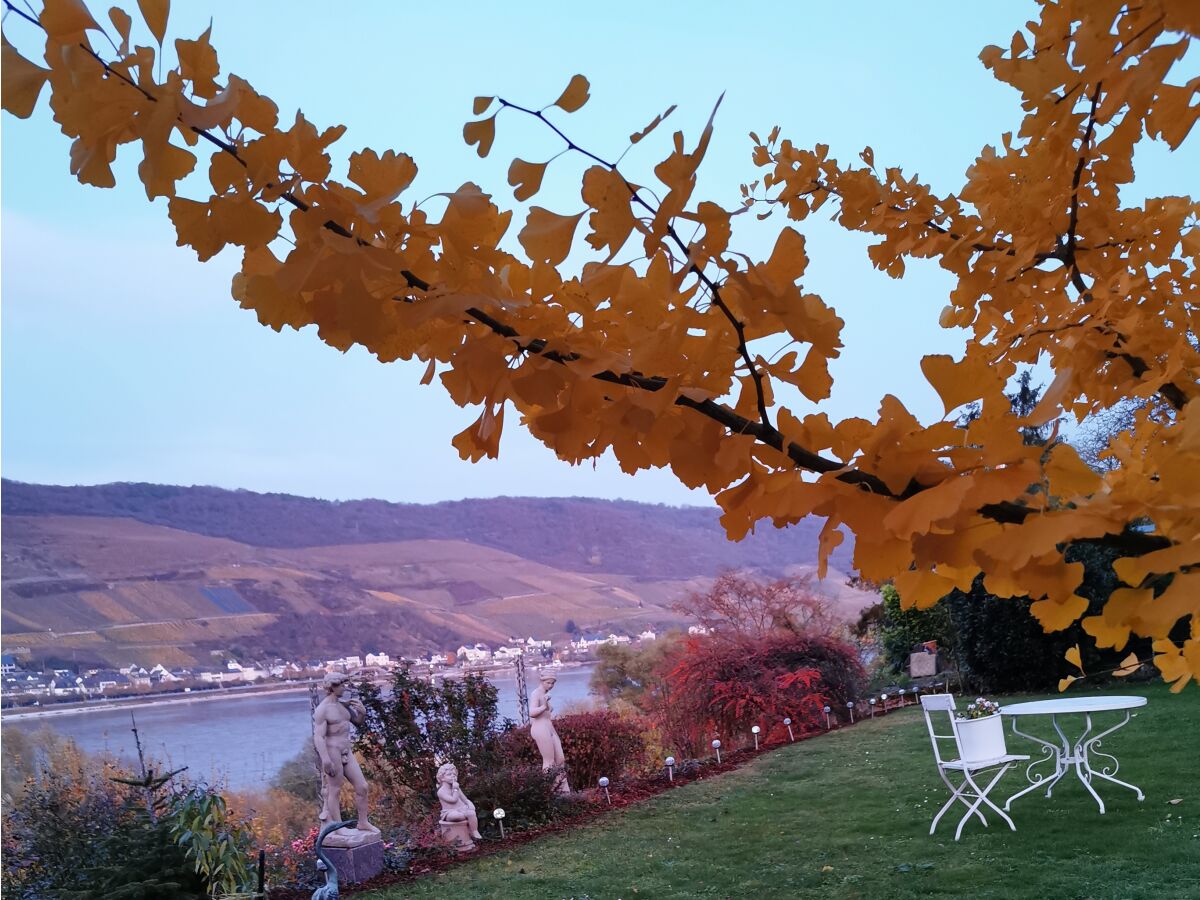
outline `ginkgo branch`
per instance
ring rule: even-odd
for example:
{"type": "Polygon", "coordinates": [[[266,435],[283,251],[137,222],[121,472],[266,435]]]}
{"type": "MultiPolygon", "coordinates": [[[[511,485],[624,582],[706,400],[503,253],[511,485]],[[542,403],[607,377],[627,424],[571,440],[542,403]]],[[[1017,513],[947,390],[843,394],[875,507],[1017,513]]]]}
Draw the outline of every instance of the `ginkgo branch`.
{"type": "MultiPolygon", "coordinates": [[[[786,455],[798,468],[835,479],[892,500],[905,500],[933,487],[913,478],[901,491],[894,491],[879,477],[819,455],[794,442],[785,441],[780,432],[771,425],[767,414],[762,378],[746,345],[744,326],[721,301],[719,285],[696,264],[689,262],[690,269],[709,290],[710,296],[732,322],[739,335],[739,351],[754,374],[758,390],[760,421],[753,421],[720,403],[678,395],[671,401],[676,405],[691,409],[722,425],[732,433],[751,436],[757,441],[786,455]]],[[[514,343],[520,351],[565,366],[582,358],[578,354],[551,349],[548,340],[523,336],[516,328],[472,306],[464,311],[466,316],[514,343]]],[[[663,377],[630,372],[603,371],[590,376],[598,380],[645,391],[661,391],[670,383],[663,377]]],[[[1014,502],[981,504],[978,514],[1002,523],[1019,523],[1040,510],[1014,502]]],[[[1126,533],[1088,539],[1143,551],[1171,545],[1165,536],[1126,533]]],[[[108,73],[140,91],[150,102],[159,102],[150,92],[107,63],[86,44],[79,45],[108,73]]],[[[189,130],[247,167],[235,144],[191,125],[189,130]]],[[[576,145],[540,113],[500,101],[544,121],[574,149],[615,172],[615,167],[576,145]]],[[[331,218],[321,224],[332,233],[352,240],[361,246],[374,246],[331,218]]],[[[402,273],[410,287],[427,293],[433,286],[413,272],[402,273]]],[[[281,199],[300,210],[311,211],[313,206],[290,191],[280,194],[281,199]]],[[[638,194],[638,189],[625,180],[633,201],[655,215],[657,211],[638,194]]],[[[687,246],[669,222],[666,232],[687,257],[687,246]]],[[[1149,370],[1143,360],[1126,354],[1115,354],[1143,372],[1149,370]]],[[[957,241],[964,240],[936,222],[928,221],[926,226],[957,241]]],[[[980,252],[1014,252],[1010,249],[974,243],[973,248],[980,252]]],[[[10,0],[5,0],[7,8],[42,28],[41,23],[13,7],[10,0]]],[[[1059,248],[1044,259],[1058,258],[1059,248]]],[[[410,296],[395,299],[413,303],[410,296]]],[[[832,186],[821,188],[837,194],[832,186]]]]}
{"type": "MultiPolygon", "coordinates": [[[[680,236],[672,223],[667,222],[666,232],[682,254],[688,270],[696,276],[708,291],[712,302],[723,314],[735,330],[737,341],[737,350],[754,382],[760,421],[765,428],[772,432],[776,431],[770,420],[764,385],[765,374],[756,366],[748,347],[744,324],[733,312],[722,298],[717,284],[701,267],[690,261],[688,245],[680,236]]],[[[640,196],[639,188],[621,175],[616,164],[607,161],[577,144],[539,110],[533,110],[497,97],[498,102],[505,108],[510,108],[534,117],[543,123],[565,142],[568,150],[576,151],[618,175],[631,195],[631,201],[645,209],[653,218],[659,211],[640,196]]]]}

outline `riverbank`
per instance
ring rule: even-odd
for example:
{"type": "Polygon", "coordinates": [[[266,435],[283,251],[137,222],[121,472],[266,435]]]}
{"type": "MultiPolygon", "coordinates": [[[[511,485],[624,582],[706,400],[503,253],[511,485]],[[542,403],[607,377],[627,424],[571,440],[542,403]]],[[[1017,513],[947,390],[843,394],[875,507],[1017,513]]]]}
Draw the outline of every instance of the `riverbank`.
{"type": "Polygon", "coordinates": [[[174,693],[162,695],[135,696],[67,703],[56,703],[50,706],[13,708],[0,711],[0,721],[23,719],[52,718],[69,715],[93,712],[109,712],[126,708],[138,708],[167,706],[196,703],[214,700],[227,700],[233,697],[308,691],[310,685],[318,682],[312,681],[292,682],[217,688],[187,693],[174,693]]]}
{"type": "MultiPolygon", "coordinates": [[[[5,737],[17,731],[33,734],[46,727],[71,740],[84,752],[111,755],[128,762],[138,759],[130,718],[134,714],[145,753],[174,768],[188,766],[190,776],[238,789],[258,790],[269,784],[283,765],[312,743],[311,713],[307,682],[211,690],[196,694],[138,698],[141,702],[97,702],[73,710],[41,709],[1,718],[5,737]]],[[[589,695],[591,668],[578,667],[560,672],[555,694],[560,712],[574,704],[593,703],[589,695]]],[[[516,680],[509,672],[488,674],[497,691],[498,711],[501,718],[520,719],[516,680]]]]}
{"type": "MultiPolygon", "coordinates": [[[[132,696],[68,702],[56,702],[47,706],[5,708],[0,711],[0,721],[22,719],[52,718],[68,715],[92,712],[110,712],[114,710],[185,704],[237,697],[304,691],[308,691],[311,685],[320,683],[317,678],[300,681],[254,684],[161,694],[132,696]]],[[[490,679],[515,675],[515,667],[507,666],[483,670],[452,668],[432,673],[435,678],[460,678],[468,674],[478,674],[490,679]]],[[[571,671],[588,667],[588,663],[574,662],[554,667],[554,671],[571,671]]]]}

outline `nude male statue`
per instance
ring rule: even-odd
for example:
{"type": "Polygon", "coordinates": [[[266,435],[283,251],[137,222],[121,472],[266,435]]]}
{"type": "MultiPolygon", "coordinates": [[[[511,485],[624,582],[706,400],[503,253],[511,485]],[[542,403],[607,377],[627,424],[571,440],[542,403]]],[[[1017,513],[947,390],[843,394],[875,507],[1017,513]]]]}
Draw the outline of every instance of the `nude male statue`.
{"type": "MultiPolygon", "coordinates": [[[[313,742],[321,762],[323,803],[320,817],[321,823],[339,822],[342,818],[339,801],[340,789],[344,781],[349,781],[354,789],[357,814],[357,831],[378,833],[379,829],[368,821],[368,784],[351,748],[350,724],[361,725],[367,716],[365,708],[359,699],[341,700],[347,686],[348,676],[341,673],[330,673],[322,680],[326,695],[313,712],[313,742]]],[[[343,828],[330,837],[350,831],[343,828]]],[[[331,845],[336,845],[335,841],[326,841],[331,845]]]]}

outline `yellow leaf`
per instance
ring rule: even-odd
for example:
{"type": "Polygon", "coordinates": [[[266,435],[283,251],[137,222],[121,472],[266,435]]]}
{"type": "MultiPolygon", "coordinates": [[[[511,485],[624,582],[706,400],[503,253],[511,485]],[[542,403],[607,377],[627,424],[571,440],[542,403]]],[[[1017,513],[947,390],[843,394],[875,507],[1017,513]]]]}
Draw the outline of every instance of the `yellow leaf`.
{"type": "Polygon", "coordinates": [[[1064,498],[1093,494],[1100,486],[1102,479],[1081,460],[1074,448],[1065,443],[1060,443],[1052,449],[1045,467],[1045,474],[1048,480],[1051,495],[1064,498]]]}
{"type": "Polygon", "coordinates": [[[227,90],[236,90],[240,98],[237,111],[237,117],[242,124],[264,135],[274,130],[278,120],[278,108],[272,100],[257,93],[249,83],[235,75],[230,75],[227,80],[227,90]]]}
{"type": "Polygon", "coordinates": [[[665,111],[654,119],[650,124],[640,131],[635,133],[630,136],[630,142],[634,144],[638,143],[648,135],[663,121],[672,114],[677,107],[673,104],[665,111]]]}
{"type": "Polygon", "coordinates": [[[129,50],[132,21],[130,16],[123,10],[117,7],[112,7],[109,12],[109,17],[122,40],[119,51],[121,55],[127,54],[129,50]]]}
{"type": "Polygon", "coordinates": [[[828,370],[828,361],[824,353],[818,347],[814,346],[809,349],[804,362],[797,372],[797,377],[795,382],[805,397],[814,402],[818,402],[827,398],[831,395],[832,379],[828,370]]]}
{"type": "Polygon", "coordinates": [[[495,98],[490,96],[478,96],[474,98],[473,107],[473,113],[476,115],[482,115],[487,109],[495,98]]]}
{"type": "Polygon", "coordinates": [[[845,535],[839,528],[839,521],[831,516],[826,521],[819,535],[818,578],[823,580],[826,576],[829,556],[835,548],[843,542],[845,535]]]}
{"type": "Polygon", "coordinates": [[[1034,425],[1042,425],[1054,418],[1058,415],[1064,401],[1069,399],[1068,394],[1074,381],[1074,374],[1071,368],[1067,367],[1058,371],[1050,386],[1042,396],[1036,407],[1027,419],[1027,424],[1034,425]]]}
{"type": "Polygon", "coordinates": [[[1126,677],[1136,672],[1141,666],[1141,662],[1136,653],[1130,653],[1122,662],[1120,668],[1114,671],[1113,675],[1117,677],[1126,677]]]}
{"type": "Polygon", "coordinates": [[[584,105],[589,98],[589,80],[582,75],[577,74],[572,77],[567,87],[553,105],[557,106],[568,113],[576,111],[584,105]]]}
{"type": "Polygon", "coordinates": [[[588,244],[598,250],[607,245],[611,254],[618,252],[628,239],[637,224],[631,208],[631,191],[620,174],[603,166],[592,166],[584,172],[581,195],[584,201],[595,210],[588,219],[592,230],[587,239],[588,244]]]}
{"type": "Polygon", "coordinates": [[[151,32],[161,47],[164,42],[170,6],[169,0],[138,0],[139,8],[151,32]]]}
{"type": "Polygon", "coordinates": [[[278,211],[270,209],[247,195],[235,195],[223,198],[213,214],[227,242],[251,249],[264,246],[275,239],[282,225],[282,217],[278,211]]]}
{"type": "Polygon", "coordinates": [[[220,70],[217,55],[210,42],[211,26],[196,40],[177,39],[175,43],[181,75],[192,82],[192,93],[196,96],[207,99],[216,96],[219,90],[215,80],[220,70]]]}
{"type": "Polygon", "coordinates": [[[477,462],[484,457],[497,458],[504,417],[504,406],[502,402],[497,413],[492,412],[491,401],[485,403],[483,411],[477,420],[453,438],[452,444],[459,452],[462,459],[472,462],[477,462]]]}
{"type": "Polygon", "coordinates": [[[1059,692],[1063,692],[1073,683],[1079,679],[1075,676],[1067,676],[1059,680],[1058,687],[1059,692]]]}
{"type": "Polygon", "coordinates": [[[427,385],[431,383],[436,371],[436,359],[430,359],[424,374],[420,380],[420,384],[427,385]]]}
{"type": "Polygon", "coordinates": [[[1114,561],[1113,568],[1122,581],[1129,585],[1140,585],[1150,573],[1166,574],[1187,566],[1200,566],[1200,547],[1195,540],[1187,543],[1182,543],[1138,557],[1127,557],[1114,561]]]}
{"type": "Polygon", "coordinates": [[[1049,632],[1062,630],[1074,623],[1087,608],[1087,600],[1077,595],[1072,594],[1060,599],[1054,598],[1041,599],[1031,604],[1030,611],[1040,623],[1044,631],[1049,632]]]}
{"type": "Polygon", "coordinates": [[[561,263],[567,256],[570,250],[574,233],[583,213],[572,216],[561,216],[541,207],[531,207],[525,226],[518,235],[519,241],[531,259],[536,262],[544,262],[554,265],[561,263]]]}
{"type": "Polygon", "coordinates": [[[360,187],[369,199],[390,202],[411,184],[417,173],[417,166],[409,155],[390,150],[381,155],[368,148],[350,155],[348,176],[350,181],[360,187]]]}
{"type": "Polygon", "coordinates": [[[982,396],[1004,370],[993,367],[983,355],[967,353],[961,361],[955,362],[948,354],[926,355],[921,361],[921,368],[926,379],[934,388],[943,402],[945,413],[982,396]]]}
{"type": "Polygon", "coordinates": [[[520,201],[524,201],[536,194],[540,187],[548,163],[532,163],[519,159],[514,159],[508,171],[508,183],[514,187],[514,197],[520,201]]]}
{"type": "Polygon", "coordinates": [[[196,251],[200,261],[204,261],[215,255],[225,246],[225,242],[217,237],[209,223],[209,204],[174,196],[168,203],[168,214],[177,231],[177,246],[190,246],[196,251]]]}
{"type": "Polygon", "coordinates": [[[463,130],[464,138],[468,145],[477,145],[477,152],[480,157],[486,157],[490,150],[495,137],[495,114],[491,117],[483,120],[465,123],[463,130]]]}
{"type": "Polygon", "coordinates": [[[950,478],[899,503],[883,520],[884,527],[899,538],[910,539],[914,534],[927,534],[934,525],[955,515],[959,512],[963,497],[972,489],[972,480],[969,475],[950,478]]]}
{"type": "Polygon", "coordinates": [[[1082,671],[1082,665],[1080,647],[1076,645],[1067,650],[1064,658],[1070,663],[1082,671]]]}
{"type": "MultiPolygon", "coordinates": [[[[1189,664],[1184,652],[1172,640],[1160,639],[1153,642],[1151,646],[1155,654],[1155,663],[1166,682],[1174,682],[1171,689],[1174,694],[1180,692],[1193,677],[1200,681],[1200,668],[1194,669],[1189,664]]],[[[1200,647],[1200,641],[1194,636],[1187,644],[1200,647]]],[[[1193,632],[1195,633],[1197,627],[1194,623],[1193,632]]]]}
{"type": "Polygon", "coordinates": [[[49,36],[62,43],[71,42],[79,37],[86,30],[101,30],[82,0],[45,0],[39,20],[49,36]]]}
{"type": "Polygon", "coordinates": [[[895,585],[901,599],[902,609],[926,609],[931,607],[939,600],[951,592],[955,586],[953,580],[928,570],[918,570],[899,573],[895,578],[895,585]]]}
{"type": "Polygon", "coordinates": [[[8,40],[6,36],[2,36],[2,63],[3,77],[0,81],[0,96],[2,96],[2,108],[19,118],[27,118],[31,115],[49,72],[21,56],[8,40]]]}

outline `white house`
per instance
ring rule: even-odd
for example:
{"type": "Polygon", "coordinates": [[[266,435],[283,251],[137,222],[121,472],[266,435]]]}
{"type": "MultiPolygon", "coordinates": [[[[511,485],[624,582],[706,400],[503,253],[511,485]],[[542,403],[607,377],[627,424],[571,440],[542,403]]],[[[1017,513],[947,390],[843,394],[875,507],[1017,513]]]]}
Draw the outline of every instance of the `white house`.
{"type": "Polygon", "coordinates": [[[643,642],[648,641],[656,641],[656,634],[653,630],[647,629],[638,635],[638,640],[643,642]]]}
{"type": "Polygon", "coordinates": [[[365,664],[368,666],[375,666],[383,668],[387,668],[391,666],[393,662],[388,653],[383,652],[377,653],[367,653],[365,656],[365,664]]]}
{"type": "Polygon", "coordinates": [[[457,652],[457,657],[469,664],[474,664],[485,663],[492,660],[493,654],[490,648],[480,642],[472,646],[462,645],[457,652]]]}
{"type": "Polygon", "coordinates": [[[363,668],[363,661],[361,657],[357,655],[347,656],[326,661],[324,668],[328,671],[334,671],[351,672],[363,668]]]}

